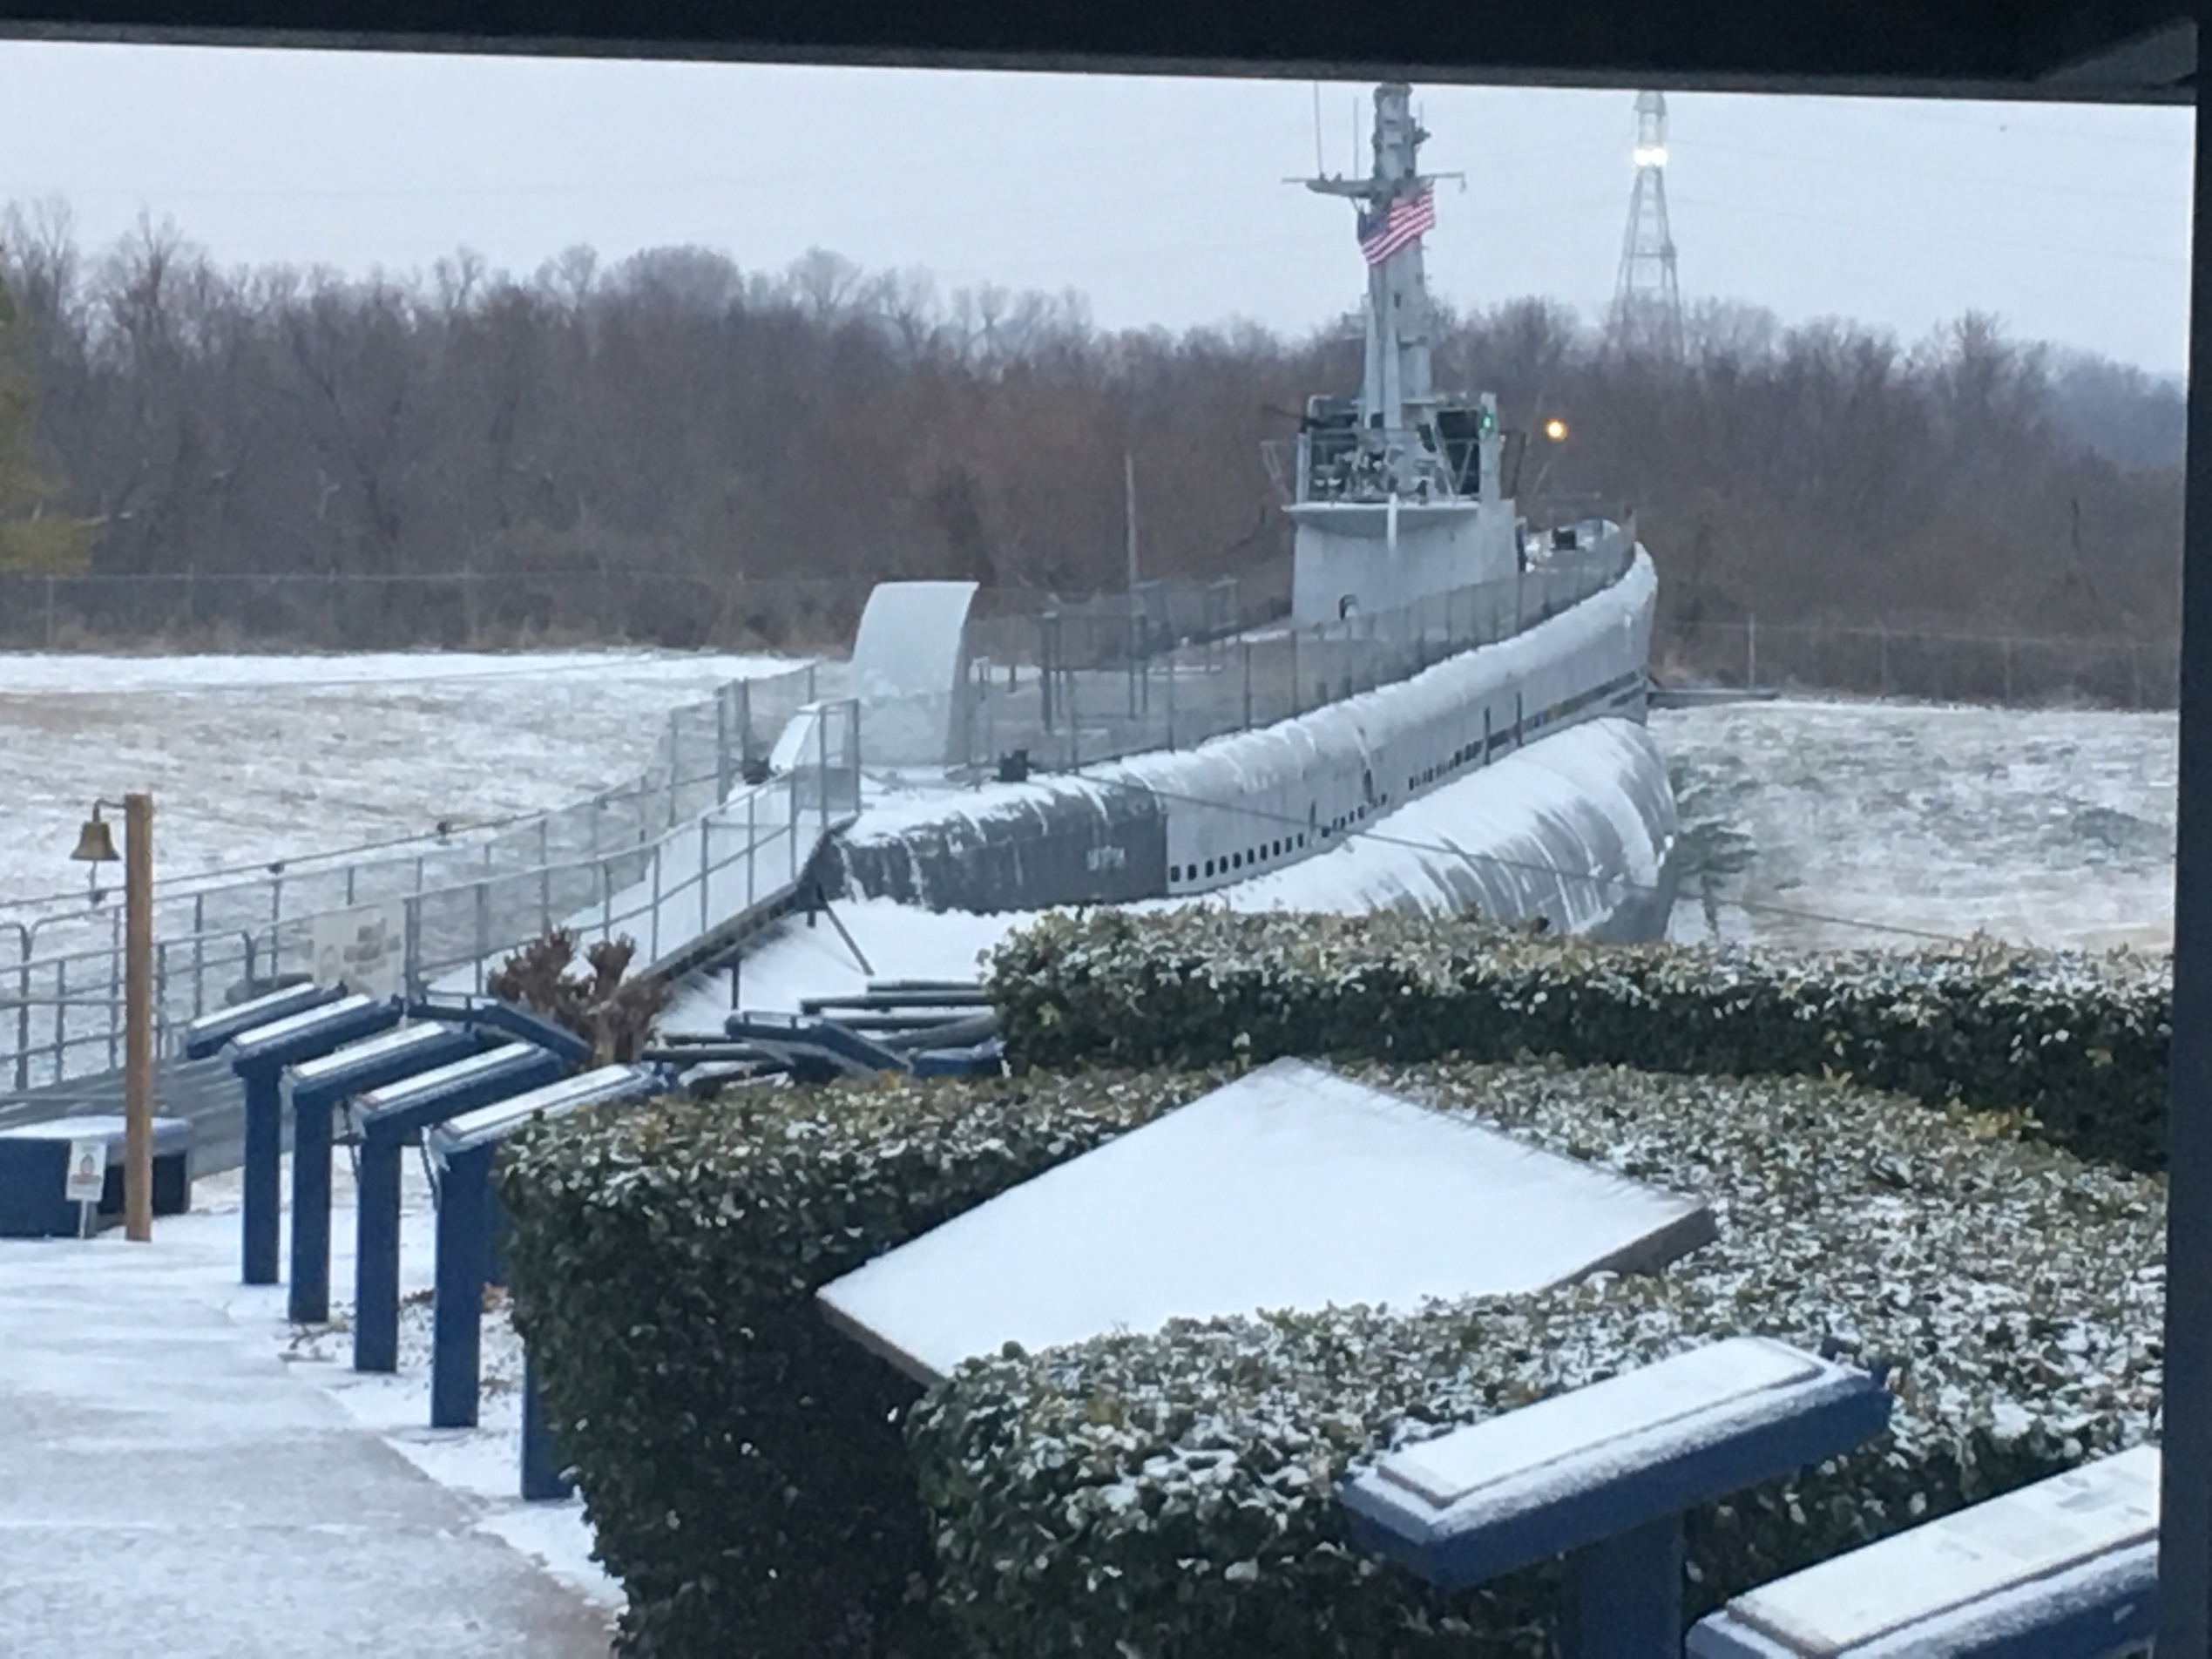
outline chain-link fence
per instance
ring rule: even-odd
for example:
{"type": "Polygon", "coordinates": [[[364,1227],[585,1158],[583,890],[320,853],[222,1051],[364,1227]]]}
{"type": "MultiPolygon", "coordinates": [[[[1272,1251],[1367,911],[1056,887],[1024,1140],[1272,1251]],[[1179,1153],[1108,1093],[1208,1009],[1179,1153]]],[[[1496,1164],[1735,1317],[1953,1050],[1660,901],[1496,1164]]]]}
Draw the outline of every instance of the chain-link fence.
{"type": "Polygon", "coordinates": [[[1654,631],[1653,668],[1663,681],[1787,690],[1823,690],[1877,697],[2012,705],[2081,703],[2124,709],[2171,709],[2177,705],[2180,674],[2179,642],[2160,639],[2020,637],[1952,631],[1808,624],[1776,625],[1755,620],[1692,621],[1662,616],[1654,631]]]}
{"type": "Polygon", "coordinates": [[[755,578],[630,568],[538,571],[504,568],[434,572],[91,572],[66,575],[0,572],[0,649],[54,651],[120,642],[187,648],[241,645],[348,651],[503,647],[528,643],[619,640],[684,648],[815,646],[849,640],[873,579],[755,578]]]}
{"type": "Polygon", "coordinates": [[[1634,556],[1633,529],[1610,525],[1576,551],[1561,552],[1514,576],[1433,596],[1404,607],[1310,627],[1221,633],[1186,644],[1162,632],[1140,605],[1065,610],[1038,617],[987,619],[971,626],[969,704],[960,721],[971,767],[990,767],[1018,752],[1036,769],[1068,769],[1154,749],[1187,748],[1221,735],[1260,728],[1413,675],[1453,654],[1510,638],[1592,596],[1625,574],[1634,556]]]}

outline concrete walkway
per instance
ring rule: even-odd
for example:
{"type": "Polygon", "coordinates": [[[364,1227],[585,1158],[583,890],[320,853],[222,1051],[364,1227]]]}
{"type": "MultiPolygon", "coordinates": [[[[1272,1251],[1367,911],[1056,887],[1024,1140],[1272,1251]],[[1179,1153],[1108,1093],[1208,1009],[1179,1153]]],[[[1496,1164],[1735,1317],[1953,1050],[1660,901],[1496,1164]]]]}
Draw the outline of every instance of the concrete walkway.
{"type": "Polygon", "coordinates": [[[0,1241],[0,1649],[11,1659],[77,1659],[86,1653],[160,1653],[166,1659],[296,1659],[301,1656],[535,1656],[541,1659],[605,1659],[609,1617],[477,1525],[477,1507],[468,1497],[436,1484],[325,1393],[292,1374],[269,1343],[208,1299],[206,1252],[188,1237],[150,1243],[0,1241]]]}

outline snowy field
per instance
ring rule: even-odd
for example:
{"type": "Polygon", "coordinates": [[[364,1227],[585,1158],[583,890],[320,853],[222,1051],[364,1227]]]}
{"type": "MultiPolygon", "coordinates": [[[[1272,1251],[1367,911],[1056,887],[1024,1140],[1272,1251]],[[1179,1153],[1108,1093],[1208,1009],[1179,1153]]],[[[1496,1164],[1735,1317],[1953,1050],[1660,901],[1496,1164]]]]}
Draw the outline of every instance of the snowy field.
{"type": "Polygon", "coordinates": [[[430,832],[441,819],[469,823],[570,805],[643,770],[671,709],[709,696],[727,680],[794,667],[778,659],[678,653],[596,652],[516,654],[414,653],[349,656],[106,657],[0,654],[0,777],[7,808],[0,816],[0,902],[82,890],[84,870],[67,858],[90,802],[145,788],[155,795],[159,876],[177,877],[430,832]]]}
{"type": "MultiPolygon", "coordinates": [[[[2177,725],[2172,714],[2016,710],[1858,702],[1786,701],[1654,713],[1650,724],[1669,759],[1686,830],[1716,824],[1742,837],[1749,862],[1741,875],[1722,879],[1718,918],[1722,937],[1788,946],[1911,945],[1916,933],[1967,935],[1978,930],[2019,942],[2055,946],[2171,948],[2177,725]]],[[[1698,895],[1687,890],[1674,924],[1677,938],[1710,936],[1698,895]]]]}

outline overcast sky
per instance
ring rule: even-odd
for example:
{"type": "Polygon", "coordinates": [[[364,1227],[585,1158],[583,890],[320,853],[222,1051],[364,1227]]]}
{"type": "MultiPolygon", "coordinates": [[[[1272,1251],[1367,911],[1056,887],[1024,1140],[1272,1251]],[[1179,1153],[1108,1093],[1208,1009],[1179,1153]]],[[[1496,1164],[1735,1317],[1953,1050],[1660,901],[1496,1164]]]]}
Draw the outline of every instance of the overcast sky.
{"type": "MultiPolygon", "coordinates": [[[[1363,281],[1348,208],[1281,183],[1316,164],[1315,91],[1307,84],[0,44],[0,200],[67,199],[86,241],[105,244],[148,209],[227,262],[285,261],[409,271],[465,245],[517,273],[579,241],[612,258],[658,244],[721,247],[747,267],[781,266],[815,245],[872,267],[929,267],[944,283],[1081,290],[1100,325],[1186,327],[1241,317],[1300,332],[1355,304],[1363,281]]],[[[1682,95],[1673,98],[1669,191],[1683,294],[1754,300],[1790,319],[1846,315],[1914,338],[1969,308],[1998,313],[2016,334],[2083,347],[2163,372],[2185,361],[2190,112],[1682,95]]],[[[1437,292],[1467,308],[1539,293],[1593,310],[1612,293],[1631,185],[1632,94],[1416,87],[1431,139],[1424,165],[1468,175],[1441,190],[1429,267],[1437,292]]],[[[1322,88],[1322,151],[1331,169],[1353,164],[1355,86],[1322,88]]]]}

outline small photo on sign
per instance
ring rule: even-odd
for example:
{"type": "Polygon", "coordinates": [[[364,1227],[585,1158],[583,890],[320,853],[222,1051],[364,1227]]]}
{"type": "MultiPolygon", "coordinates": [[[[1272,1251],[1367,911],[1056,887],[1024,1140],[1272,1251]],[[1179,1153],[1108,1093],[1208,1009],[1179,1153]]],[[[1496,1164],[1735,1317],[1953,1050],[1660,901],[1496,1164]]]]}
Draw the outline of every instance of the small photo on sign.
{"type": "Polygon", "coordinates": [[[79,1140],[71,1142],[66,1180],[66,1200],[71,1202],[98,1203],[104,1194],[106,1173],[106,1143],[100,1140],[79,1140]]]}

